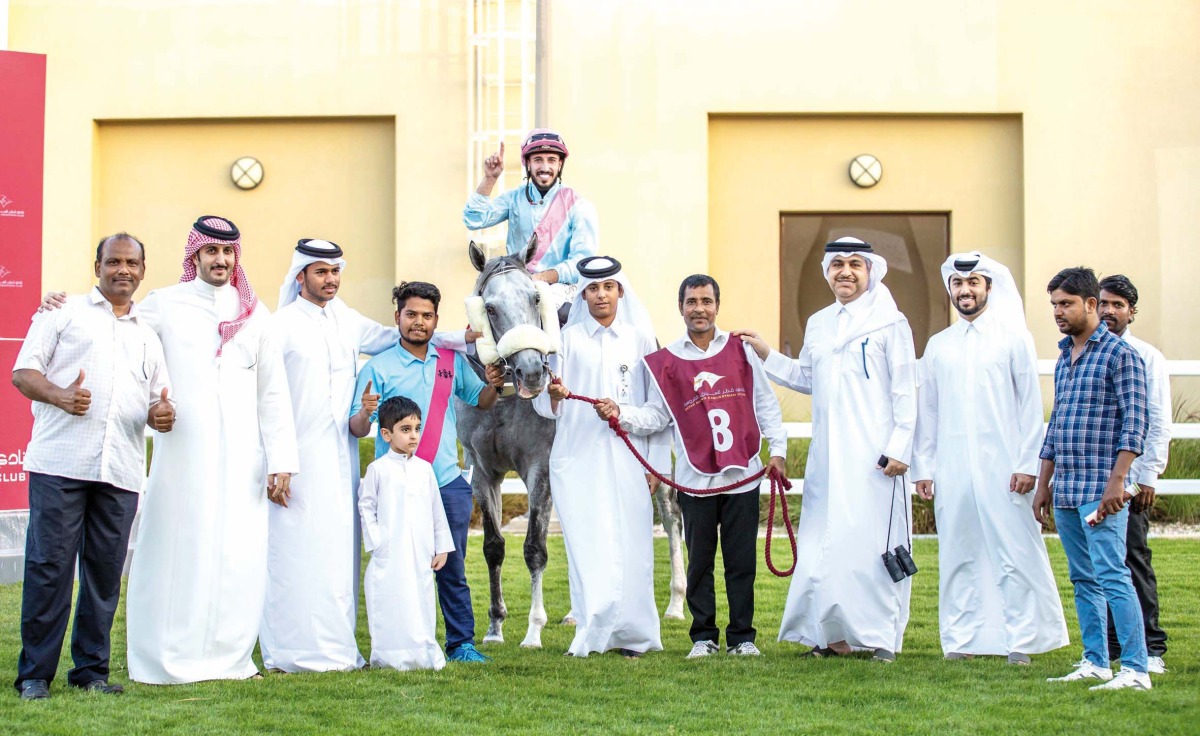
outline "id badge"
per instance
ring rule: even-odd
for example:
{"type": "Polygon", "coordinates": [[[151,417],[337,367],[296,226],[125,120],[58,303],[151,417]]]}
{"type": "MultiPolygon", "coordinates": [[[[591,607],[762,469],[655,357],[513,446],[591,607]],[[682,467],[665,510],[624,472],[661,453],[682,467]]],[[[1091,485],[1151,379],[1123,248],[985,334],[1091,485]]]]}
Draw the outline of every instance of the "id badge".
{"type": "Polygon", "coordinates": [[[630,385],[631,379],[631,374],[628,365],[621,365],[620,368],[621,373],[617,389],[617,402],[626,404],[630,402],[631,394],[631,389],[630,385]]]}

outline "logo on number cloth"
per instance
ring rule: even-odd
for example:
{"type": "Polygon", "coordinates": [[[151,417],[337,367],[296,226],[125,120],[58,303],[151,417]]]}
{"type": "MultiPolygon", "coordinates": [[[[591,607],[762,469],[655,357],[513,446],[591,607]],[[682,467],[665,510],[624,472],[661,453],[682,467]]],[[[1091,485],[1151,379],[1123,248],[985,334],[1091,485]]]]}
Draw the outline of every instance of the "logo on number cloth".
{"type": "Polygon", "coordinates": [[[716,387],[714,386],[725,377],[706,371],[696,374],[693,380],[694,391],[699,392],[700,388],[706,384],[710,389],[716,387]]]}
{"type": "Polygon", "coordinates": [[[443,378],[451,378],[453,374],[450,370],[446,369],[438,369],[437,373],[438,377],[443,378]]]}

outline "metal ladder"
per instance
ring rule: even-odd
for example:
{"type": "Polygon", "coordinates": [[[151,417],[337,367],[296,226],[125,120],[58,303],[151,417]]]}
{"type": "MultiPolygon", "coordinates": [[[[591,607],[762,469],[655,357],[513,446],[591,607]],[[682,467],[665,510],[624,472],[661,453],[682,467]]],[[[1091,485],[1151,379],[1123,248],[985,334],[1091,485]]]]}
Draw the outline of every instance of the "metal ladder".
{"type": "MultiPolygon", "coordinates": [[[[466,182],[468,195],[475,190],[482,176],[482,161],[495,152],[501,140],[506,144],[505,169],[493,192],[493,196],[518,185],[524,175],[519,153],[522,138],[534,125],[538,94],[537,63],[538,0],[467,0],[467,31],[470,51],[468,77],[468,134],[466,182]]],[[[484,248],[489,258],[504,253],[507,224],[471,233],[475,242],[484,248]]]]}

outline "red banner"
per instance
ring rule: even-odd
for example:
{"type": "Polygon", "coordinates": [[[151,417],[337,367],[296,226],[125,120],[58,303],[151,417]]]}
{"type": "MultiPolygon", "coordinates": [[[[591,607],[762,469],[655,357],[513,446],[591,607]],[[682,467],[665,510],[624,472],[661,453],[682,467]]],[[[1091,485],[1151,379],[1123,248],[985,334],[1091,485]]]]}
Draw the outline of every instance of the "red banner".
{"type": "Polygon", "coordinates": [[[0,495],[0,510],[28,509],[28,480],[23,466],[25,449],[30,439],[33,421],[29,402],[15,389],[7,378],[29,326],[31,315],[40,301],[42,249],[44,120],[45,104],[46,60],[45,55],[0,51],[0,95],[3,111],[0,115],[0,303],[5,304],[0,314],[0,374],[6,377],[0,381],[0,495]]]}

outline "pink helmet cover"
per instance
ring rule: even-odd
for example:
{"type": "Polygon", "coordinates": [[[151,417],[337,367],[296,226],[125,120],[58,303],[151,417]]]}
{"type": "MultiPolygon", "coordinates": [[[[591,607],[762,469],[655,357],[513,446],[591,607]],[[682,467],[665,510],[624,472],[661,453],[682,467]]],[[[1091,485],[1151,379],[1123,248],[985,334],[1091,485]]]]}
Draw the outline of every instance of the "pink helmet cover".
{"type": "Polygon", "coordinates": [[[538,152],[551,152],[559,154],[563,161],[568,157],[569,152],[564,140],[556,131],[544,128],[535,128],[527,136],[521,150],[522,160],[526,162],[531,154],[538,152]]]}

